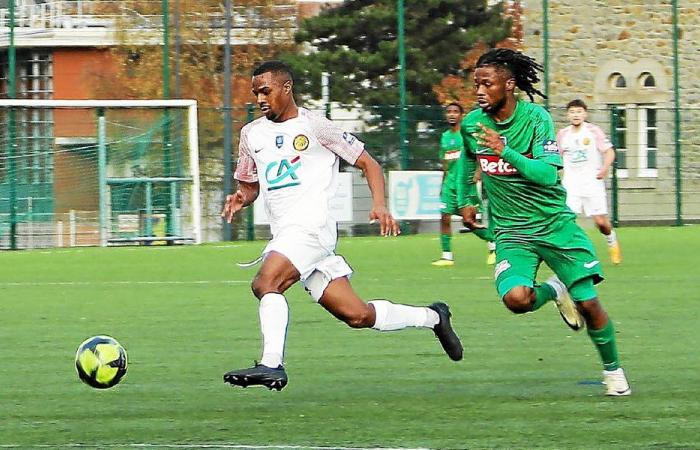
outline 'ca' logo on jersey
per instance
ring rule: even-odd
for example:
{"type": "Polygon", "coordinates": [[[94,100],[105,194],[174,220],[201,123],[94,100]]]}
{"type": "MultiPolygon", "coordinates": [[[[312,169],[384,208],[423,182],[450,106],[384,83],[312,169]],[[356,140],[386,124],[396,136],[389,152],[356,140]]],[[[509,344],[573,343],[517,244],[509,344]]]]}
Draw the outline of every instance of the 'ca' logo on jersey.
{"type": "Polygon", "coordinates": [[[301,164],[301,158],[297,156],[290,160],[284,159],[278,161],[274,161],[268,164],[265,171],[265,175],[268,185],[268,191],[272,191],[301,184],[299,177],[296,173],[301,164]]]}

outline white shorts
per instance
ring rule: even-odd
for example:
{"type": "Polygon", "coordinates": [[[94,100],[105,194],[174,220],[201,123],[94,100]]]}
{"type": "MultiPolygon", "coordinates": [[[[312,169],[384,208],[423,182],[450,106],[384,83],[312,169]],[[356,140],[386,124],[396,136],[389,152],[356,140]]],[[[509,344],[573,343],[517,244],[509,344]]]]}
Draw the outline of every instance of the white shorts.
{"type": "Polygon", "coordinates": [[[567,194],[567,199],[566,201],[567,205],[574,213],[579,214],[583,213],[587,216],[607,215],[608,214],[606,193],[604,192],[600,194],[584,196],[567,194]]]}
{"type": "Polygon", "coordinates": [[[329,283],[336,278],[345,277],[350,277],[353,271],[343,257],[334,253],[337,237],[335,230],[325,230],[318,233],[313,233],[300,228],[284,229],[268,243],[263,252],[264,258],[272,251],[278,252],[288,258],[300,274],[300,278],[306,290],[315,301],[319,301],[329,283]]]}

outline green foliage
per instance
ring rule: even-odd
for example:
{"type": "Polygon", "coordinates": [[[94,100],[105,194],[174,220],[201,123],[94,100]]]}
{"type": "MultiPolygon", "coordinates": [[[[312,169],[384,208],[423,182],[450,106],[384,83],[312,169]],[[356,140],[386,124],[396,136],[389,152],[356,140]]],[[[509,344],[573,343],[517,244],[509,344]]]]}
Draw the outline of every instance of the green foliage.
{"type": "MultiPolygon", "coordinates": [[[[360,105],[372,113],[368,130],[360,136],[386,168],[399,168],[399,109],[392,105],[399,105],[397,21],[396,0],[375,1],[347,1],[339,7],[325,10],[321,15],[304,20],[295,36],[297,43],[310,45],[313,50],[305,54],[286,54],[281,57],[291,65],[295,73],[297,92],[308,98],[321,98],[321,72],[330,72],[330,97],[332,101],[350,105],[360,105]]],[[[439,103],[433,88],[447,75],[462,74],[462,62],[467,52],[479,41],[492,45],[506,37],[511,24],[503,17],[501,4],[489,8],[485,0],[427,0],[422,1],[407,1],[405,7],[406,97],[407,105],[429,105],[412,107],[407,110],[409,153],[409,169],[426,168],[426,161],[433,159],[442,126],[443,113],[440,108],[429,108],[439,103]]]]}
{"type": "MultiPolygon", "coordinates": [[[[297,88],[314,98],[320,97],[321,71],[331,72],[331,99],[348,105],[356,102],[365,106],[399,104],[398,80],[397,12],[395,0],[375,1],[348,1],[336,8],[325,10],[321,15],[304,20],[295,36],[296,42],[311,44],[315,50],[307,54],[288,54],[283,58],[291,64],[297,75],[297,88]]],[[[406,70],[407,104],[436,104],[436,98],[432,88],[446,75],[460,73],[460,63],[467,51],[478,42],[494,44],[508,35],[509,23],[503,18],[501,6],[487,7],[487,0],[424,0],[406,2],[405,10],[406,70]]]]}

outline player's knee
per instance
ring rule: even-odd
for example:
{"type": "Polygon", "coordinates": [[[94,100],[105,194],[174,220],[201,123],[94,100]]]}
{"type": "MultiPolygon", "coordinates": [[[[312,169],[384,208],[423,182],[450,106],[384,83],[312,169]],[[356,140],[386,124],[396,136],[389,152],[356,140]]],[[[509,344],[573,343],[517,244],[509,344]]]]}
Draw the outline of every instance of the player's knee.
{"type": "Polygon", "coordinates": [[[256,276],[251,284],[251,289],[256,298],[260,299],[266,294],[272,292],[280,292],[279,288],[272,283],[270,279],[266,277],[258,275],[260,276],[256,276]]]}
{"type": "Polygon", "coordinates": [[[578,302],[576,304],[579,311],[584,318],[587,323],[605,323],[608,318],[607,313],[597,298],[594,298],[589,300],[578,302]]]}
{"type": "Polygon", "coordinates": [[[520,314],[532,311],[533,301],[531,288],[524,286],[517,286],[508,291],[502,300],[506,307],[511,311],[517,314],[520,314]]]}
{"type": "Polygon", "coordinates": [[[349,327],[354,328],[369,328],[373,326],[375,317],[374,312],[368,305],[365,308],[349,311],[343,316],[343,320],[349,327]]]}

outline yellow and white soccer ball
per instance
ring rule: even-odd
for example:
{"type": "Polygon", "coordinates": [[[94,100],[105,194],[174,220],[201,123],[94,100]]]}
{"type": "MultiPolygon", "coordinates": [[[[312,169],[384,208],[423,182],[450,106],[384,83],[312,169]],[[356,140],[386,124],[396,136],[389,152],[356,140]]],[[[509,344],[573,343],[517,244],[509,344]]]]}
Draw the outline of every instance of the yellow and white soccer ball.
{"type": "Polygon", "coordinates": [[[102,389],[110,388],[119,383],[126,373],[127,369],[127,354],[125,349],[111,336],[92,336],[84,341],[78,348],[75,359],[76,369],[81,380],[93,388],[102,389]]]}

